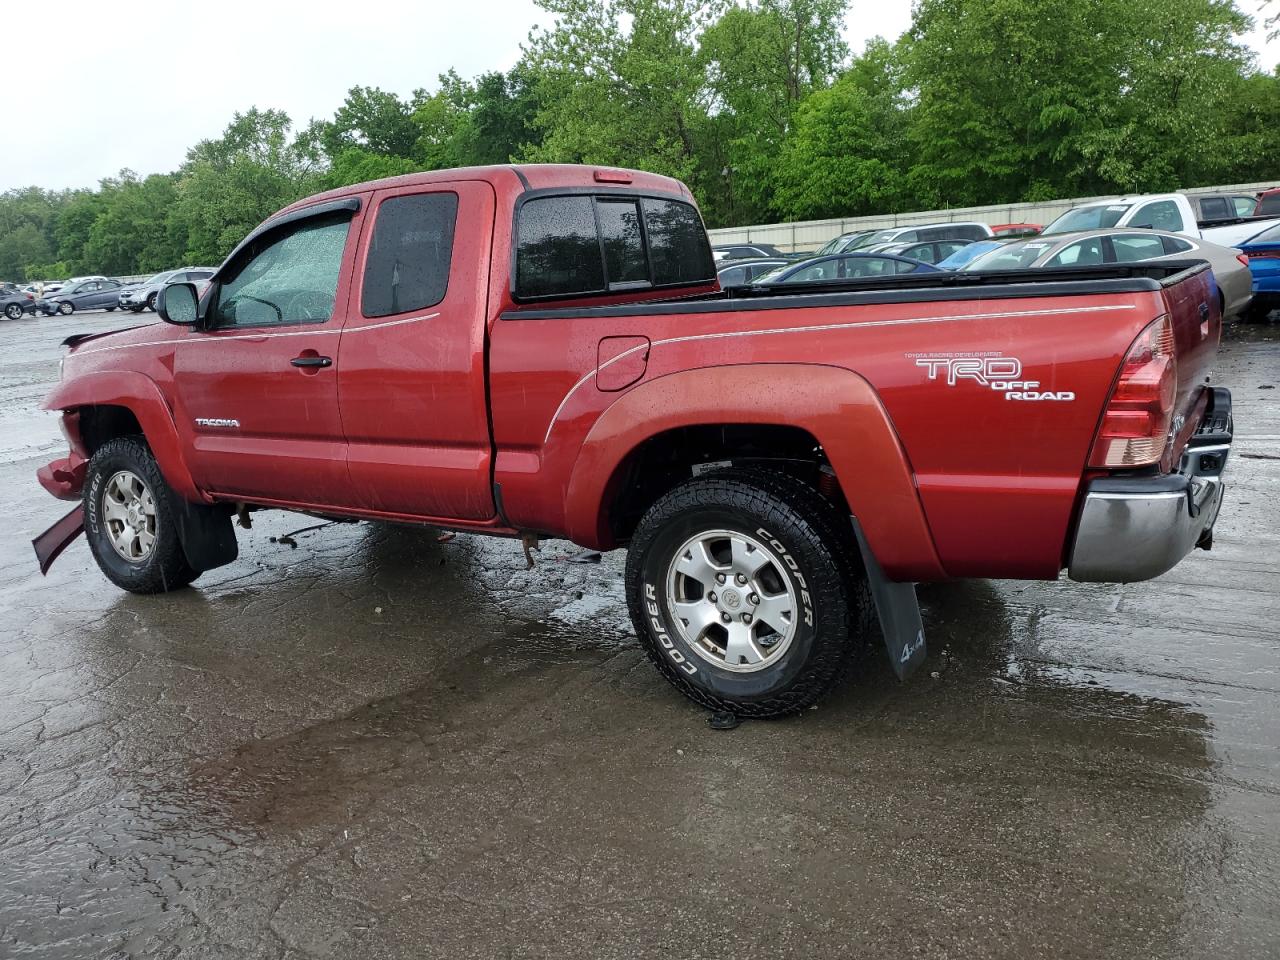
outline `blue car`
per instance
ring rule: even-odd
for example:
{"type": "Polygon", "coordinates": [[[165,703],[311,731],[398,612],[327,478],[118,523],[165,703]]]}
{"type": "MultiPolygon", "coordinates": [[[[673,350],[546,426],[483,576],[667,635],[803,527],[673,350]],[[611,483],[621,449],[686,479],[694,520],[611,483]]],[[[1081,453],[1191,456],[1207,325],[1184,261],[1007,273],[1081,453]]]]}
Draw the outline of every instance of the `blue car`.
{"type": "Polygon", "coordinates": [[[886,254],[865,254],[851,253],[818,257],[797,263],[779,267],[768,273],[753,278],[752,284],[796,283],[801,282],[830,282],[835,280],[875,278],[913,273],[941,272],[933,265],[903,257],[886,254]]]}
{"type": "Polygon", "coordinates": [[[981,240],[965,245],[935,264],[942,270],[957,271],[962,269],[980,256],[1004,245],[1005,240],[981,240]]]}
{"type": "Polygon", "coordinates": [[[1280,307],[1280,226],[1272,226],[1238,246],[1248,259],[1252,285],[1252,299],[1248,316],[1258,319],[1264,319],[1274,310],[1280,307]]]}

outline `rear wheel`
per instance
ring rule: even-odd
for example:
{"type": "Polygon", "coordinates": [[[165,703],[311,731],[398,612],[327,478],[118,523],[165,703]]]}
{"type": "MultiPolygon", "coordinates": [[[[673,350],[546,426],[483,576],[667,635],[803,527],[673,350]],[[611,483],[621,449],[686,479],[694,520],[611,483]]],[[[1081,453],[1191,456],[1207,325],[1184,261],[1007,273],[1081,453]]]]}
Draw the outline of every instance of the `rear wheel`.
{"type": "Polygon", "coordinates": [[[764,470],[715,474],[684,483],[660,499],[642,518],[631,544],[627,564],[628,601],[633,622],[648,656],[675,687],[702,706],[748,717],[770,717],[796,712],[815,702],[859,660],[874,633],[871,600],[847,518],[819,493],[788,475],[764,470]]]}
{"type": "Polygon", "coordinates": [[[16,320],[21,318],[23,314],[23,309],[21,305],[17,303],[11,303],[5,306],[4,312],[6,317],[12,320],[16,320]]]}
{"type": "Polygon", "coordinates": [[[136,593],[158,593],[189,585],[198,575],[186,560],[169,505],[169,492],[155,460],[145,442],[136,436],[107,441],[91,458],[83,494],[86,536],[93,556],[107,578],[121,588],[136,593]]]}

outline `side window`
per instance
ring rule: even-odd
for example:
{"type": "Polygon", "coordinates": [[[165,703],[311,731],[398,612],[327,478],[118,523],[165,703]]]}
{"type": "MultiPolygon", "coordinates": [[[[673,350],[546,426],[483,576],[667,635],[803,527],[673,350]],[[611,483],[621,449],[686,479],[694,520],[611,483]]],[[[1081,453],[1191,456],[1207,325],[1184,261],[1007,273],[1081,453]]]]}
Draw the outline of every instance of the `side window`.
{"type": "Polygon", "coordinates": [[[190,273],[179,271],[160,282],[163,284],[169,284],[183,282],[190,279],[190,273]]]}
{"type": "Polygon", "coordinates": [[[893,241],[899,243],[908,243],[915,242],[919,240],[932,239],[927,234],[933,231],[913,230],[907,230],[894,237],[893,241]]]}
{"type": "Polygon", "coordinates": [[[1149,203],[1140,208],[1129,225],[1135,227],[1162,230],[1170,232],[1181,232],[1184,228],[1182,217],[1177,205],[1172,199],[1149,203]]]}
{"type": "Polygon", "coordinates": [[[1165,255],[1164,244],[1160,236],[1123,235],[1110,238],[1117,262],[1137,262],[1165,255]]]}
{"type": "Polygon", "coordinates": [[[1252,216],[1257,205],[1257,200],[1252,197],[1237,196],[1230,199],[1234,208],[1234,215],[1240,217],[1252,216]]]}
{"type": "Polygon", "coordinates": [[[704,227],[696,209],[690,204],[674,201],[646,198],[642,200],[654,283],[659,286],[664,285],[707,281],[714,276],[714,266],[704,227]]]}
{"type": "Polygon", "coordinates": [[[1229,208],[1227,199],[1220,197],[1206,197],[1199,201],[1201,217],[1205,219],[1225,218],[1233,215],[1229,208]]]}
{"type": "Polygon", "coordinates": [[[361,298],[361,311],[364,317],[382,317],[426,308],[439,303],[444,297],[448,284],[458,198],[452,191],[391,197],[383,200],[379,206],[366,260],[361,298]]]}
{"type": "Polygon", "coordinates": [[[1164,251],[1167,254],[1184,253],[1193,250],[1193,244],[1183,239],[1167,236],[1161,238],[1164,251]]]}
{"type": "Polygon", "coordinates": [[[1047,261],[1045,266],[1050,267],[1073,266],[1082,266],[1102,264],[1104,260],[1101,239],[1094,237],[1069,245],[1047,261]]]}
{"type": "Polygon", "coordinates": [[[808,266],[799,270],[788,278],[788,282],[805,281],[817,281],[832,280],[837,278],[839,260],[830,260],[808,266]]]}
{"type": "Polygon", "coordinates": [[[342,258],[350,223],[350,215],[342,215],[305,220],[259,238],[232,266],[218,292],[212,320],[215,327],[253,327],[325,322],[332,316],[342,258]]]}
{"type": "Polygon", "coordinates": [[[845,276],[851,278],[866,278],[890,275],[894,272],[894,261],[876,257],[858,257],[845,260],[845,276]]]}
{"type": "Polygon", "coordinates": [[[200,281],[209,279],[213,275],[213,271],[205,270],[199,271],[192,271],[187,274],[187,280],[192,281],[200,281]]]}
{"type": "MultiPolygon", "coordinates": [[[[604,245],[606,279],[611,290],[649,282],[648,262],[645,255],[639,208],[635,200],[602,199],[597,202],[596,207],[601,237],[604,245]]],[[[738,257],[740,248],[731,248],[729,257],[738,257]]]]}
{"type": "Polygon", "coordinates": [[[974,241],[989,238],[988,231],[983,229],[980,225],[967,225],[962,232],[958,234],[958,239],[972,240],[974,241]]]}
{"type": "Polygon", "coordinates": [[[964,247],[970,244],[963,240],[949,240],[940,242],[936,245],[938,250],[938,259],[932,262],[939,262],[964,247]]]}
{"type": "Polygon", "coordinates": [[[726,286],[739,285],[744,283],[748,280],[749,270],[747,267],[734,267],[720,272],[719,278],[721,286],[726,286]]]}
{"type": "Polygon", "coordinates": [[[919,267],[919,263],[909,263],[902,261],[892,261],[893,271],[897,274],[905,274],[915,272],[919,267]]]}

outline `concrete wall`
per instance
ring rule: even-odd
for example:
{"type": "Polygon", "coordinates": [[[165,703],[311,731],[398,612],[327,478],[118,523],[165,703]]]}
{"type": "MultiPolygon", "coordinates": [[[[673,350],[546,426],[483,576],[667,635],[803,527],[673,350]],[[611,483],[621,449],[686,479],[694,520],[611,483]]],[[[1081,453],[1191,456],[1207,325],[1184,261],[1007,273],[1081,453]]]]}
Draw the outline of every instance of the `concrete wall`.
{"type": "MultiPolygon", "coordinates": [[[[713,245],[754,241],[772,244],[787,252],[815,249],[840,234],[863,229],[879,229],[925,223],[976,221],[992,224],[1028,222],[1046,224],[1073,207],[1093,201],[1117,199],[1113,196],[1076,198],[1037,203],[1017,203],[908,213],[714,229],[709,231],[713,245]]],[[[1184,191],[1188,195],[1227,193],[1253,194],[1274,187],[1274,182],[1196,188],[1184,191]]]]}

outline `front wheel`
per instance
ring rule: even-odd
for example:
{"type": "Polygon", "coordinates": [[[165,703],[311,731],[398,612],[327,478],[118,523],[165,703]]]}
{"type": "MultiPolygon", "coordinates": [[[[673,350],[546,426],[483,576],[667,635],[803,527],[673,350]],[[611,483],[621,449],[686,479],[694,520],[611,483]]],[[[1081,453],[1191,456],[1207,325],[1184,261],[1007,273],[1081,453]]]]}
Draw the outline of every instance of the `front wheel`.
{"type": "Polygon", "coordinates": [[[631,544],[627,562],[627,589],[631,616],[644,648],[661,673],[686,696],[707,708],[748,717],[772,717],[796,712],[814,703],[860,659],[874,633],[871,598],[847,518],[818,492],[784,473],[757,470],[723,473],[687,481],[664,496],[643,516],[631,544]]]}
{"type": "Polygon", "coordinates": [[[145,309],[153,310],[154,312],[157,298],[157,294],[152,293],[146,298],[145,305],[145,309]]]}
{"type": "Polygon", "coordinates": [[[94,558],[108,579],[126,591],[145,594],[171,591],[190,584],[198,575],[186,559],[168,501],[168,491],[156,461],[144,441],[137,436],[108,441],[91,456],[83,494],[86,537],[94,558]]]}
{"type": "Polygon", "coordinates": [[[75,310],[75,305],[67,300],[58,305],[57,312],[64,316],[73,314],[75,310]]]}

